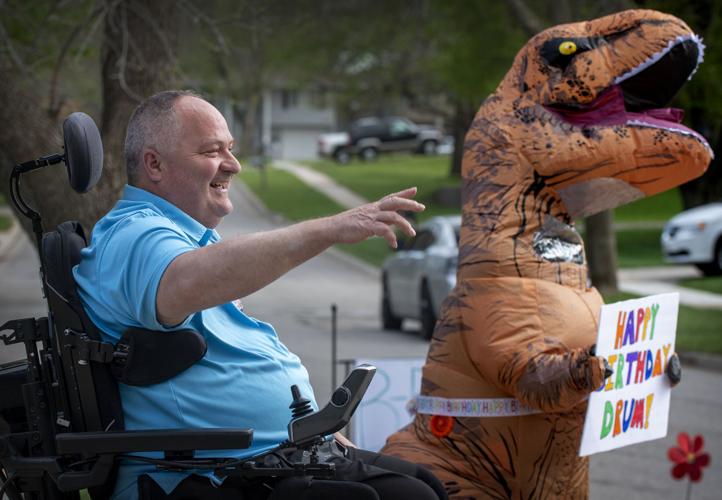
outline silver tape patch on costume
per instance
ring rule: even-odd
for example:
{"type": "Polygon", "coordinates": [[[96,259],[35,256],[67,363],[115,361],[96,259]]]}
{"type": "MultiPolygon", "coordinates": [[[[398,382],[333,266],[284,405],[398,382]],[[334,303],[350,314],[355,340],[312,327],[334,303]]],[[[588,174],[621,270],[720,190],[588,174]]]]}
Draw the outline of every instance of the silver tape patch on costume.
{"type": "Polygon", "coordinates": [[[584,257],[582,240],[575,228],[553,217],[547,215],[545,220],[541,229],[534,234],[532,244],[537,256],[547,261],[554,262],[570,262],[581,264],[584,262],[584,257]]]}

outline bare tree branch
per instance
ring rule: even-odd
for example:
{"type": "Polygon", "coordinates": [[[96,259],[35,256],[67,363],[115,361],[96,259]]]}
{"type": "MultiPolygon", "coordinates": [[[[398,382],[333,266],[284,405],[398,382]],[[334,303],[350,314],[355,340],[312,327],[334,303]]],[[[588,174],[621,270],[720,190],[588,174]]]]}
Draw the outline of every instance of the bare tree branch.
{"type": "Polygon", "coordinates": [[[220,53],[225,54],[230,53],[227,42],[225,37],[218,28],[218,21],[211,18],[195,7],[192,3],[187,0],[181,0],[178,4],[179,8],[187,11],[196,24],[199,20],[210,29],[218,45],[220,53]]]}
{"type": "Polygon", "coordinates": [[[91,38],[99,28],[105,17],[110,9],[114,8],[115,5],[122,0],[117,0],[109,6],[102,4],[98,7],[98,14],[95,19],[91,27],[86,34],[83,40],[79,45],[76,58],[76,63],[77,60],[85,50],[89,43],[91,38]]]}
{"type": "MultiPolygon", "coordinates": [[[[176,58],[175,51],[172,44],[168,39],[166,35],[166,30],[162,29],[159,24],[155,21],[155,17],[148,9],[146,4],[131,1],[128,5],[129,10],[135,14],[140,19],[147,23],[152,32],[158,39],[166,54],[167,60],[174,63],[176,58]]],[[[131,37],[130,42],[133,49],[137,50],[136,54],[142,57],[144,51],[137,47],[134,40],[131,37]]],[[[143,64],[147,64],[150,62],[141,59],[143,64]]]]}
{"type": "Polygon", "coordinates": [[[533,12],[523,0],[506,0],[508,6],[521,25],[523,29],[530,37],[540,32],[546,27],[544,22],[533,12]]]}

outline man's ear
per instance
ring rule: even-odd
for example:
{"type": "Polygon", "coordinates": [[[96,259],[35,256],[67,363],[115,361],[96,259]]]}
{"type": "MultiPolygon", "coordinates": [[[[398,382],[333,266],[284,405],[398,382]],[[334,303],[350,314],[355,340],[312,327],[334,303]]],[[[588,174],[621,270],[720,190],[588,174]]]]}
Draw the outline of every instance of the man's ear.
{"type": "Polygon", "coordinates": [[[165,166],[159,153],[154,148],[145,148],[142,153],[143,167],[148,179],[152,182],[158,182],[162,179],[162,175],[165,169],[165,166]]]}

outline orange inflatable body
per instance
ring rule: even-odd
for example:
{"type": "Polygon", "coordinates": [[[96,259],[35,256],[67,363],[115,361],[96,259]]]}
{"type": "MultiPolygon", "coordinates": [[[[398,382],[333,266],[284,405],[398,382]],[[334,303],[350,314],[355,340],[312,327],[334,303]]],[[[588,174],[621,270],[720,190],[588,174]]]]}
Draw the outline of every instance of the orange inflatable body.
{"type": "Polygon", "coordinates": [[[702,58],[703,44],[684,23],[675,17],[649,10],[632,10],[590,21],[553,27],[534,37],[523,47],[500,86],[482,105],[466,137],[463,165],[463,208],[457,285],[445,302],[428,351],[416,415],[412,423],[389,438],[383,452],[426,465],[443,481],[451,498],[574,498],[588,497],[588,461],[578,456],[587,395],[604,381],[604,361],[592,354],[602,297],[589,284],[582,241],[572,221],[674,187],[704,173],[713,152],[702,136],[680,124],[681,111],[662,108],[694,71],[702,58]]]}

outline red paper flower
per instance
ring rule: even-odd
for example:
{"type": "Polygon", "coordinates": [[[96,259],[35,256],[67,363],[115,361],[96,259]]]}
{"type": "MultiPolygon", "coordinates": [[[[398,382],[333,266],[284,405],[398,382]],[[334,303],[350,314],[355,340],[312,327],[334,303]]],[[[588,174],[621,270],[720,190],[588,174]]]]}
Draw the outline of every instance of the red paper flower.
{"type": "Polygon", "coordinates": [[[439,438],[443,438],[449,435],[453,429],[454,421],[453,417],[439,415],[435,415],[430,418],[429,425],[430,430],[433,435],[439,438]]]}
{"type": "Polygon", "coordinates": [[[668,449],[668,456],[671,461],[675,463],[671,471],[673,478],[679,480],[688,474],[692,482],[700,482],[702,475],[702,468],[708,466],[710,462],[710,457],[708,453],[702,453],[703,444],[703,437],[697,434],[692,441],[687,433],[682,432],[678,434],[677,441],[680,447],[672,447],[668,449]]]}

